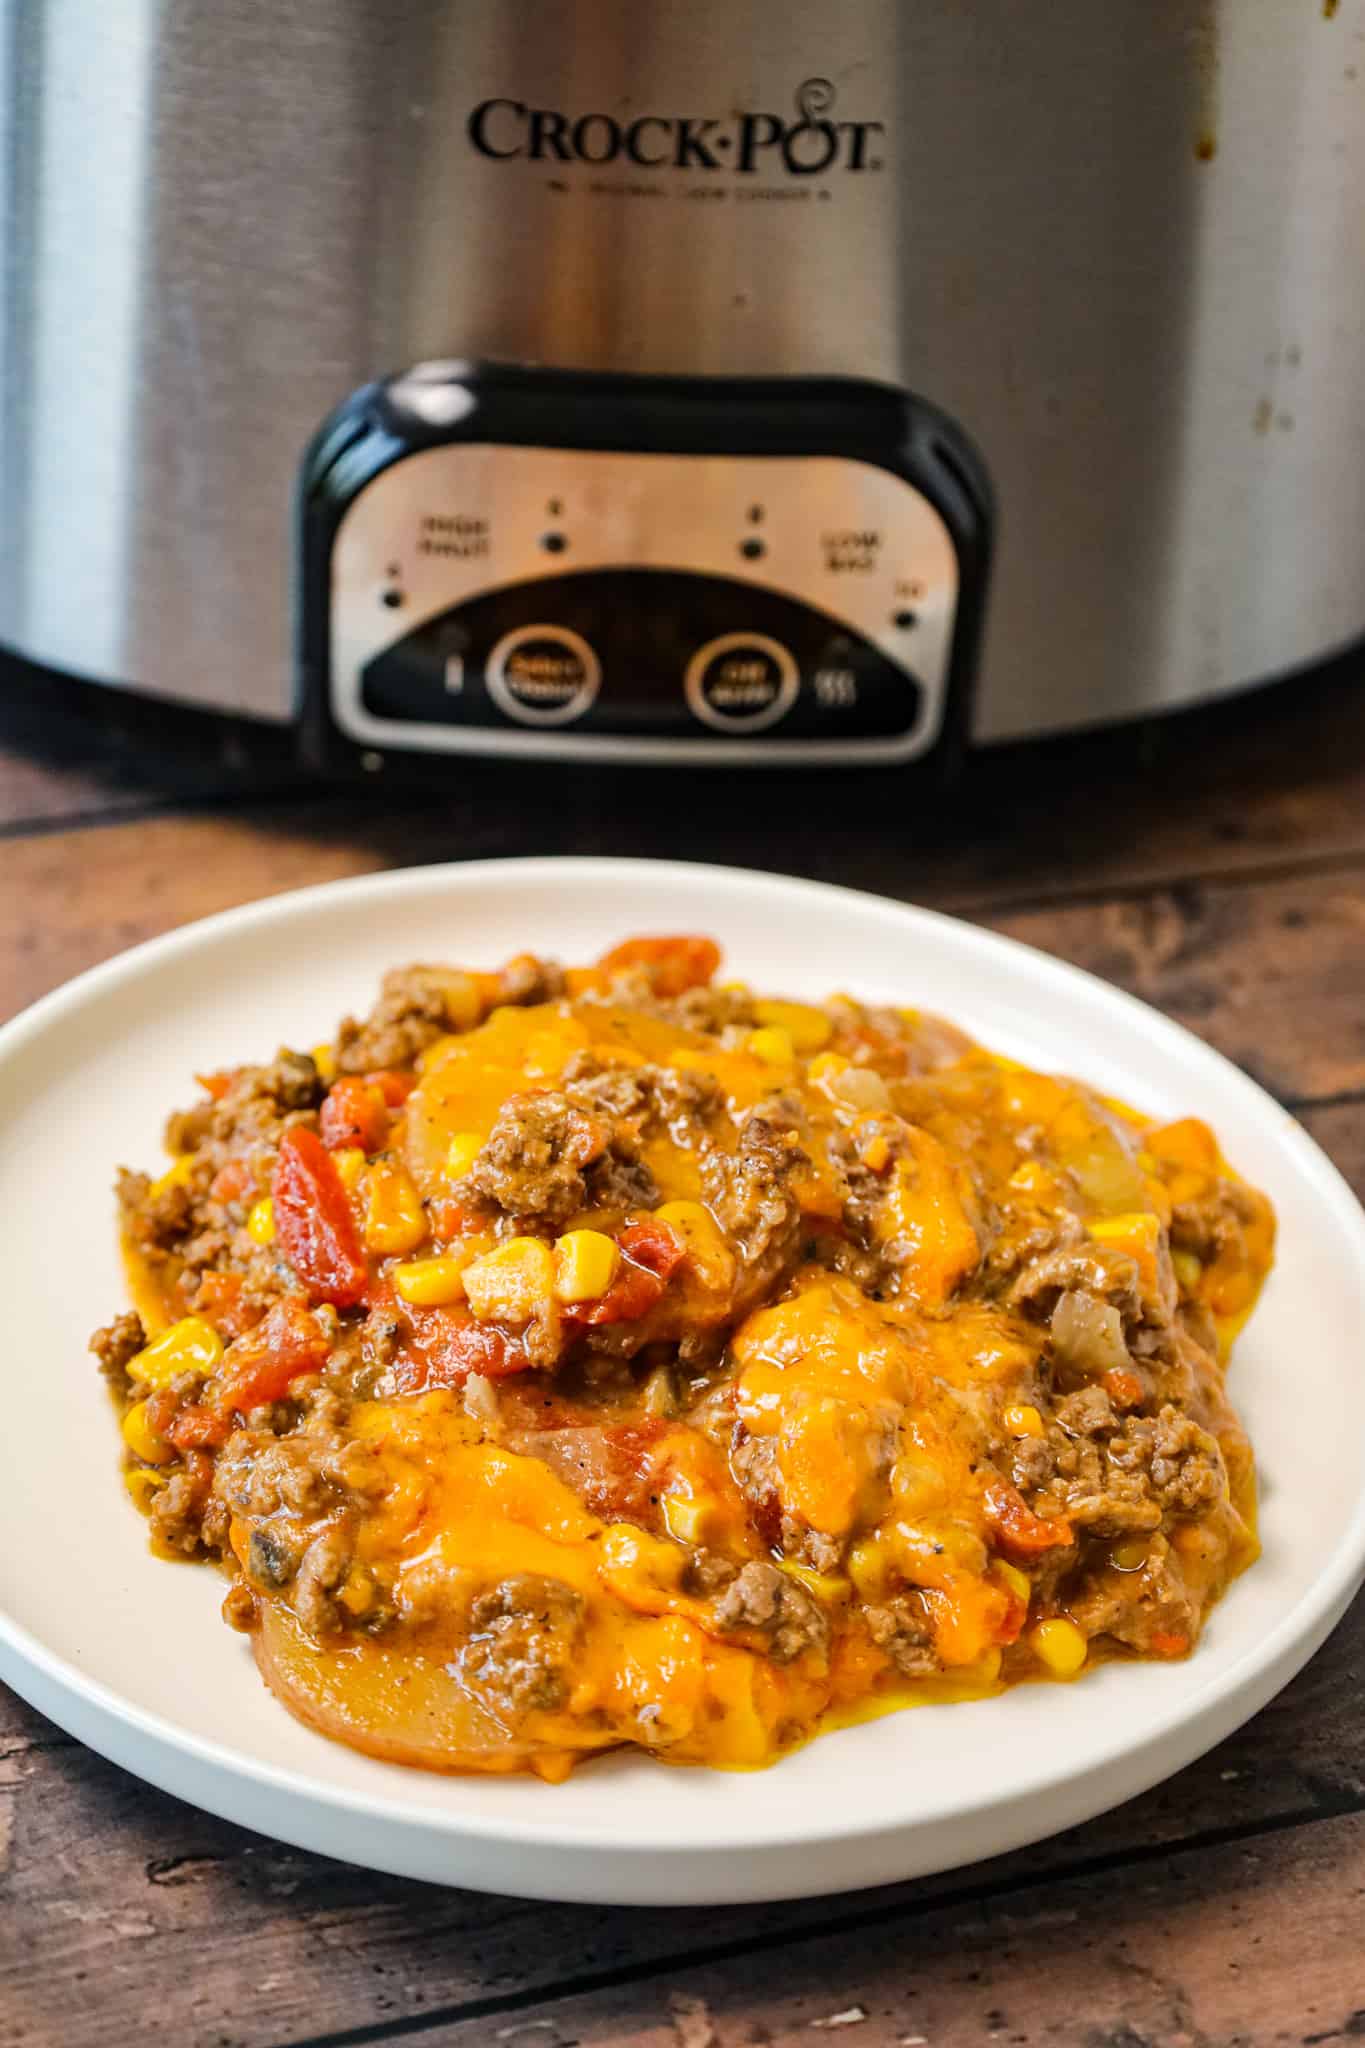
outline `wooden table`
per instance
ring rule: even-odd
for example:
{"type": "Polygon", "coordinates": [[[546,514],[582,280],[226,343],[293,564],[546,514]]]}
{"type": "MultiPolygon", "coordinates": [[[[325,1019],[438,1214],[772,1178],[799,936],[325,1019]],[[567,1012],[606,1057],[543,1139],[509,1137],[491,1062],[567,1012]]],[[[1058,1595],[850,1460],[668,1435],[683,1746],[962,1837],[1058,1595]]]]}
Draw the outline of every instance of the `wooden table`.
{"type": "MultiPolygon", "coordinates": [[[[328,2047],[395,2040],[563,2048],[573,2043],[715,2048],[838,2040],[856,2048],[1048,2043],[1060,2048],[1301,2048],[1365,2038],[1365,1607],[1360,1602],[1307,1671],[1244,1731],[1155,1793],[1053,1841],[969,1870],[871,1893],[733,1912],[552,1908],[386,1879],[279,1846],[163,1797],[85,1750],[0,1691],[0,2041],[66,2048],[155,2040],[179,2048],[328,2047]]],[[[193,917],[305,882],[428,859],[561,850],[671,854],[793,869],[948,908],[1087,966],[1139,993],[1224,1049],[1292,1109],[1360,1188],[1365,1181],[1365,697],[1359,663],[1156,731],[986,758],[948,819],[923,813],[896,781],[686,780],[480,770],[456,793],[324,792],[305,785],[278,746],[259,769],[170,720],[169,765],[113,749],[94,698],[54,729],[42,703],[12,695],[0,717],[0,1007],[12,1011],[92,962],[193,917]]]]}

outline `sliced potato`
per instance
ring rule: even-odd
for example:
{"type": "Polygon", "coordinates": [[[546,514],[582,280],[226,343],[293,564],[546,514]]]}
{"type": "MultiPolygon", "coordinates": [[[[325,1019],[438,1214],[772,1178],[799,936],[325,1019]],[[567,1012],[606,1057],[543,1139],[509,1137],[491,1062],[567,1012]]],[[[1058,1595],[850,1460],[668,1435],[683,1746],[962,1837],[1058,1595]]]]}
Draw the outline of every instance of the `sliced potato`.
{"type": "Polygon", "coordinates": [[[452,1773],[532,1769],[537,1746],[509,1739],[508,1731],[439,1664],[369,1639],[328,1648],[317,1645],[286,1607],[263,1602],[260,1624],[253,1638],[257,1665],[270,1690],[298,1719],[327,1736],[383,1760],[417,1768],[452,1773]]]}

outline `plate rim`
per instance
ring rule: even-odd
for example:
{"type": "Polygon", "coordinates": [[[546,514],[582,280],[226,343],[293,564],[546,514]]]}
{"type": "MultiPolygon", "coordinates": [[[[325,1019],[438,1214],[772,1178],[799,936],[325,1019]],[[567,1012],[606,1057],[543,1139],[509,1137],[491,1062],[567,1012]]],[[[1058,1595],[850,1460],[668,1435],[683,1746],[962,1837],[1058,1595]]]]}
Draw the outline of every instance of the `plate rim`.
{"type": "MultiPolygon", "coordinates": [[[[1301,1599],[1219,1673],[1198,1682],[1155,1716],[1139,1741],[1113,1736],[1078,1772],[1062,1755],[1047,1759],[1030,1774],[965,1801],[960,1793],[920,1800],[913,1815],[893,1816],[875,1830],[861,1820],[765,1824],[757,1839],[742,1826],[713,1831],[704,1847],[656,1838],[607,1841],[584,1822],[555,1816],[551,1801],[534,1815],[461,1813],[419,1803],[428,1774],[413,1770],[414,1793],[406,1798],[347,1787],[197,1734],[162,1713],[139,1707],[53,1650],[9,1613],[0,1590],[0,1676],[26,1697],[14,1670],[29,1667],[84,1721],[85,1710],[104,1715],[126,1734],[116,1761],[140,1775],[148,1775],[126,1752],[141,1739],[228,1776],[245,1776],[260,1791],[326,1809],[330,1815],[444,1838],[617,1860],[671,1858],[684,1863],[743,1851],[759,1857],[799,1846],[815,1850],[960,1824],[964,1832],[991,1816],[1145,1758],[1140,1783],[1085,1807],[1090,1816],[1168,1777],[1246,1721],[1303,1667],[1344,1613],[1365,1575],[1365,1497],[1363,1490],[1349,1522],[1301,1599]],[[1180,1735],[1197,1738],[1171,1769],[1148,1767],[1180,1735]]],[[[1328,1203],[1354,1238],[1365,1269],[1365,1211],[1343,1175],[1294,1116],[1228,1056],[1138,997],[1084,969],[984,925],[921,904],[773,870],[700,862],[592,855],[541,855],[448,861],[342,877],[233,906],[159,934],[85,970],[27,1006],[0,1028],[0,1074],[53,1023],[184,954],[347,898],[370,901],[556,878],[689,881],[701,888],[747,893],[757,888],[870,909],[951,936],[951,942],[1008,962],[1013,972],[1102,1006],[1112,1006],[1218,1073],[1245,1097],[1252,1115],[1273,1114],[1317,1200],[1328,1203]]],[[[550,1896],[602,1897],[610,1893],[559,1889],[550,1896]]],[[[779,1897],[788,1893],[758,1888],[742,1897],[779,1897]]],[[[687,1894],[697,1900],[725,1895],[708,1891],[687,1894]]],[[[46,1697],[40,1709],[59,1719],[46,1697]]],[[[1088,1681],[1098,1692],[1104,1672],[1088,1681]]]]}

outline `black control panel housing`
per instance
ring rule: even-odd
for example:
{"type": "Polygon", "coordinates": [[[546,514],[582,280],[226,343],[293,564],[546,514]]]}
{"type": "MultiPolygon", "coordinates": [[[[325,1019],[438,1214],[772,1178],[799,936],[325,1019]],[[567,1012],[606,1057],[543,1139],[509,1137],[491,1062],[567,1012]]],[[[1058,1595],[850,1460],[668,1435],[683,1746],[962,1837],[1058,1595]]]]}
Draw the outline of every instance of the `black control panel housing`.
{"type": "Polygon", "coordinates": [[[445,363],[377,382],[355,393],[326,421],[303,460],[297,507],[298,708],[307,756],[323,772],[450,777],[482,750],[638,761],[691,759],[763,766],[853,757],[872,766],[893,758],[917,776],[948,777],[964,745],[989,561],[992,517],[988,478],[969,440],[936,407],[893,387],[850,379],[638,379],[489,364],[445,363]],[[612,451],[621,456],[832,458],[899,477],[932,506],[951,540],[955,596],[929,690],[917,669],[914,595],[878,611],[876,633],[815,595],[766,580],[767,527],[736,527],[733,567],[577,557],[573,521],[546,510],[535,570],[484,585],[408,624],[400,565],[372,594],[377,643],[342,684],[335,606],[337,537],[347,515],[381,476],[426,450],[463,443],[495,450],[612,451]],[[932,730],[911,761],[902,760],[906,739],[932,710],[932,730]]]}

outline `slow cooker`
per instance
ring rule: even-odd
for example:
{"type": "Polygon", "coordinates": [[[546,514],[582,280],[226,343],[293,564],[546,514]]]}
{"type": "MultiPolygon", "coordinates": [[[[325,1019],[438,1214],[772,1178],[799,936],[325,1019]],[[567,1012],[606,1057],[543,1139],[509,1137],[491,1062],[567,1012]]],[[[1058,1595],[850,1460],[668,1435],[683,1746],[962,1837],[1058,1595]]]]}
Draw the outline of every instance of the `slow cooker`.
{"type": "Polygon", "coordinates": [[[1285,674],[1365,633],[1365,0],[1056,0],[1030,9],[992,0],[408,0],[11,0],[0,58],[0,210],[7,226],[0,306],[0,642],[17,664],[298,728],[325,764],[445,769],[472,754],[687,762],[936,762],[960,745],[1146,715],[1285,674]]]}

